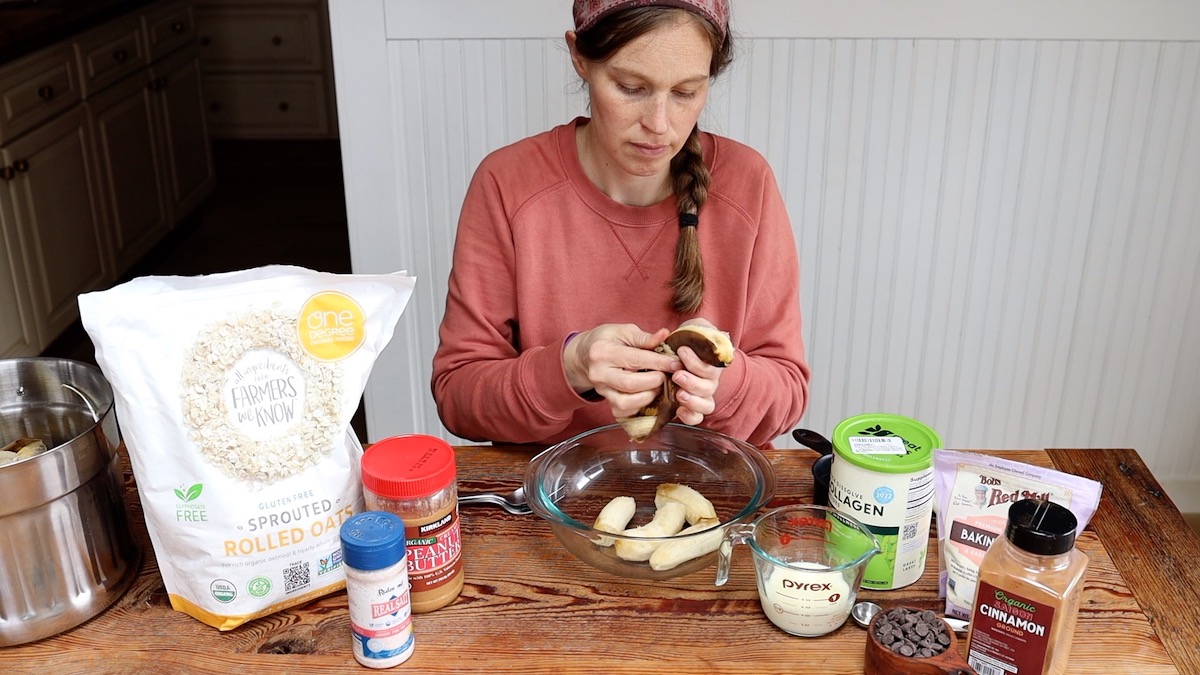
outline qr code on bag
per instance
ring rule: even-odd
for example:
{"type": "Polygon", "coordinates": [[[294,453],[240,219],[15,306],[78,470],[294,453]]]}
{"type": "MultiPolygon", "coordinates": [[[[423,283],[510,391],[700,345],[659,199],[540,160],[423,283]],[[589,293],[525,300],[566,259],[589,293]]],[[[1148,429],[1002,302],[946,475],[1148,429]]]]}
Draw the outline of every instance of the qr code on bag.
{"type": "Polygon", "coordinates": [[[908,523],[903,526],[903,539],[908,540],[916,538],[918,534],[918,526],[914,523],[908,523]]]}
{"type": "Polygon", "coordinates": [[[284,593],[290,593],[308,586],[310,582],[310,566],[308,562],[298,561],[283,569],[284,577],[284,593]]]}

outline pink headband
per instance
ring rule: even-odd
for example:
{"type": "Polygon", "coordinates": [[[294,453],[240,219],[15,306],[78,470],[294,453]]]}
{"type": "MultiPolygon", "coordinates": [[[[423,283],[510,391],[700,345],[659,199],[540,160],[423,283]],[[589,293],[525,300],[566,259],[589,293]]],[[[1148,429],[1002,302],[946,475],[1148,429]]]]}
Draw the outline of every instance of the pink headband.
{"type": "Polygon", "coordinates": [[[729,14],[729,0],[574,0],[573,12],[576,32],[587,31],[603,18],[613,13],[627,8],[653,6],[676,7],[694,12],[705,18],[715,26],[723,38],[727,33],[729,14]]]}

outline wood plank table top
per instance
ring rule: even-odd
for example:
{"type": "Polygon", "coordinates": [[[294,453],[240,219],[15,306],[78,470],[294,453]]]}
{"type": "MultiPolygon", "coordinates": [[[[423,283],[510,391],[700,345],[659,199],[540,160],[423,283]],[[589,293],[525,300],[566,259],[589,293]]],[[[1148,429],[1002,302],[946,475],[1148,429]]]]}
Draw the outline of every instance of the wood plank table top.
{"type": "MultiPolygon", "coordinates": [[[[625,580],[591,568],[568,554],[537,515],[517,516],[483,504],[460,507],[466,582],[462,595],[448,607],[413,618],[417,649],[410,660],[394,669],[426,673],[684,672],[689,673],[863,673],[866,632],[851,621],[829,635],[815,638],[792,637],[775,628],[761,612],[749,549],[735,547],[730,579],[724,587],[713,586],[715,567],[665,582],[625,580]]],[[[1200,605],[1200,541],[1133,449],[1058,449],[994,452],[1005,457],[1096,479],[1105,485],[1100,508],[1077,545],[1091,558],[1069,670],[1072,674],[1155,673],[1200,673],[1200,633],[1195,612],[1200,605]]],[[[135,585],[111,608],[75,629],[35,643],[0,649],[0,673],[308,673],[367,672],[352,657],[346,594],[342,591],[221,633],[171,608],[146,531],[141,508],[126,462],[127,504],[145,556],[135,585]]],[[[511,490],[519,485],[533,448],[459,447],[457,454],[460,494],[511,490]]],[[[775,504],[812,502],[811,450],[779,449],[767,452],[778,478],[775,504]]],[[[938,548],[932,544],[925,574],[915,585],[891,591],[862,591],[859,596],[887,606],[903,605],[942,610],[937,594],[938,548]]]]}

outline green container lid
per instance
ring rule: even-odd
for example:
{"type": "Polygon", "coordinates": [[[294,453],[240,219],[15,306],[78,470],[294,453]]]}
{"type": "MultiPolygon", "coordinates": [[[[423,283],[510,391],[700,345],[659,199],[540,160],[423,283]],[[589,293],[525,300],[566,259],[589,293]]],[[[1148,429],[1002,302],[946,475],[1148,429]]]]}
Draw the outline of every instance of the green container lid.
{"type": "Polygon", "coordinates": [[[916,420],[897,415],[881,413],[867,413],[848,418],[839,423],[834,431],[832,441],[837,457],[863,469],[884,473],[907,473],[929,469],[932,465],[932,449],[943,447],[941,439],[931,428],[916,420]]]}

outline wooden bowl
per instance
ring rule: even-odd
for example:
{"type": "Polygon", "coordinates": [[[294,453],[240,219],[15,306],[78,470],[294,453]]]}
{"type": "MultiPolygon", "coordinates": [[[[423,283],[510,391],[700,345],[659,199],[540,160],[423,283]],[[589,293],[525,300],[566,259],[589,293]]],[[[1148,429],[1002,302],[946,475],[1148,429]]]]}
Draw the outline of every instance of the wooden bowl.
{"type": "MultiPolygon", "coordinates": [[[[893,652],[876,638],[877,624],[884,619],[885,614],[896,607],[890,607],[879,611],[872,619],[867,630],[867,638],[865,660],[865,675],[977,675],[975,670],[959,655],[956,634],[944,620],[938,619],[944,626],[950,642],[945,651],[931,657],[907,657],[893,652]]],[[[904,608],[913,611],[921,611],[915,608],[904,608]]]]}

